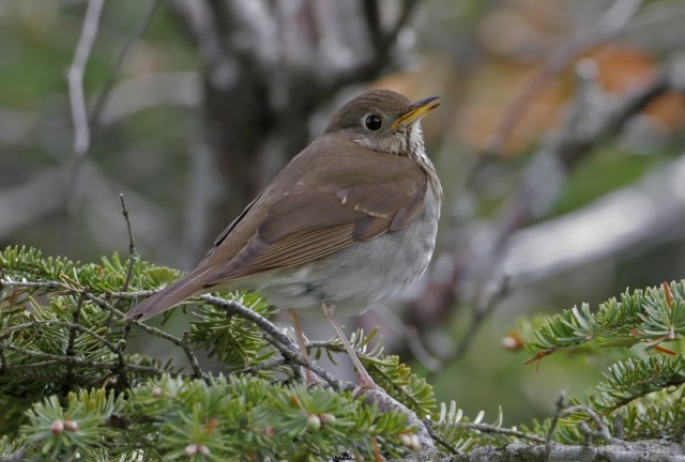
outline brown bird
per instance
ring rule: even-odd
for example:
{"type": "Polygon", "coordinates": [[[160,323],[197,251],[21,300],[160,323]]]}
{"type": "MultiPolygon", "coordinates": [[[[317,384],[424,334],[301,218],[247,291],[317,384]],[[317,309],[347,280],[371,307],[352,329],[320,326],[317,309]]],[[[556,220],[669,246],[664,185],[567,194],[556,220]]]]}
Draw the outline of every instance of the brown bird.
{"type": "Polygon", "coordinates": [[[203,292],[241,288],[256,290],[277,306],[290,310],[300,346],[305,357],[304,338],[299,327],[297,312],[321,309],[339,336],[359,373],[361,387],[375,387],[333,315],[333,306],[347,314],[362,312],[372,306],[389,302],[425,271],[434,250],[442,197],[442,188],[433,166],[425,152],[420,119],[441,103],[436,96],[412,103],[402,95],[386,90],[365,92],[338,110],[323,134],[297,155],[219,236],[205,258],[191,272],[129,311],[125,319],[145,320],[203,292]]]}

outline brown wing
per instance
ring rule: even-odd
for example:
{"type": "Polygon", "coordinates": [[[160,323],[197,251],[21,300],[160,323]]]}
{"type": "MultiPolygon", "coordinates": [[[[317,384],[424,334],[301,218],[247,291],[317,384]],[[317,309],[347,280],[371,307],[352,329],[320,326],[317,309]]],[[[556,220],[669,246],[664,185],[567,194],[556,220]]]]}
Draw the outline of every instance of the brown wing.
{"type": "MultiPolygon", "coordinates": [[[[297,265],[319,258],[344,248],[357,241],[365,241],[389,231],[396,231],[407,227],[422,210],[427,187],[427,175],[413,160],[359,150],[355,147],[345,155],[358,156],[361,162],[344,162],[346,166],[331,170],[316,162],[309,165],[310,170],[274,200],[245,245],[217,270],[211,271],[204,283],[209,286],[273,269],[297,265]]],[[[229,229],[207,260],[220,257],[223,245],[231,245],[231,233],[229,229]]],[[[252,218],[249,206],[243,216],[247,219],[252,218]]]]}

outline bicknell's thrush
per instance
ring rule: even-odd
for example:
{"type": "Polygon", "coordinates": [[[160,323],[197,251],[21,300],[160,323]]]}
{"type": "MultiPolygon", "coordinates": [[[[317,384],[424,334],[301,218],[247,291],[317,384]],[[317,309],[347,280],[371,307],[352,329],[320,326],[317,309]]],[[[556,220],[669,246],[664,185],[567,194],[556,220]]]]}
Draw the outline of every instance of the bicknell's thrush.
{"type": "Polygon", "coordinates": [[[129,311],[125,319],[146,320],[202,292],[240,288],[255,289],[276,306],[291,310],[299,343],[306,355],[296,312],[321,309],[344,344],[359,373],[361,388],[374,385],[333,315],[333,306],[347,314],[362,312],[372,306],[389,302],[425,271],[434,250],[442,197],[442,188],[432,163],[426,155],[420,119],[441,103],[434,96],[412,103],[402,95],[387,90],[365,92],[337,110],[323,134],[297,155],[218,237],[206,257],[189,273],[129,311]]]}

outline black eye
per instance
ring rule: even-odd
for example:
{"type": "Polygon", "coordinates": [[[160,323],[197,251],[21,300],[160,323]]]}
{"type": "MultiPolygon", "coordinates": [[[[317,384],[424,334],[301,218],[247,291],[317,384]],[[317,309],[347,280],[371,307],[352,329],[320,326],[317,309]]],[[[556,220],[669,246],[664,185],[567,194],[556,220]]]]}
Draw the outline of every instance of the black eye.
{"type": "Polygon", "coordinates": [[[364,122],[366,128],[372,131],[376,131],[380,129],[382,126],[382,121],[380,117],[376,115],[370,115],[368,116],[367,116],[364,122]]]}

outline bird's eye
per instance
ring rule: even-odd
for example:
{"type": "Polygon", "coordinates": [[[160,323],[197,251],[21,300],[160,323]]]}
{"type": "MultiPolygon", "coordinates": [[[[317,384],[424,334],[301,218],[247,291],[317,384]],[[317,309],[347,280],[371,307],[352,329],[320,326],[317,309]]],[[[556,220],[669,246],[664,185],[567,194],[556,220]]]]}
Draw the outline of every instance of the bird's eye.
{"type": "Polygon", "coordinates": [[[383,125],[382,120],[379,116],[375,115],[370,115],[365,118],[364,124],[367,129],[372,131],[376,131],[380,129],[383,125]]]}

